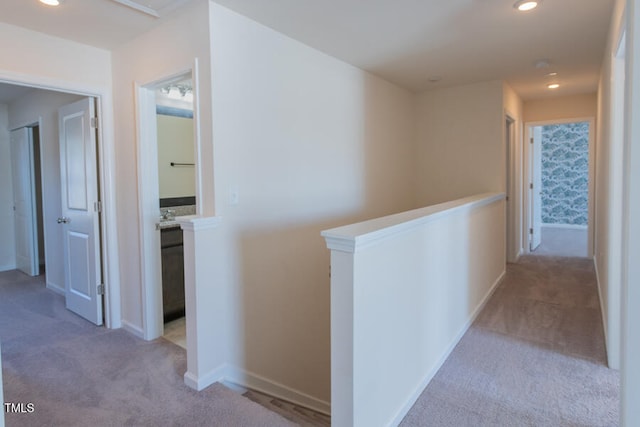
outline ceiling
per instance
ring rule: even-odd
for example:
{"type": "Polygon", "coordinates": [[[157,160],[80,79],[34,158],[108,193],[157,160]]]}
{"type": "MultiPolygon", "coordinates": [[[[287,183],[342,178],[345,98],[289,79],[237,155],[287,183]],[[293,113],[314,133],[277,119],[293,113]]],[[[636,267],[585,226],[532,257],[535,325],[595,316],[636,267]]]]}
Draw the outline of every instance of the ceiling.
{"type": "MultiPolygon", "coordinates": [[[[317,49],[414,91],[499,79],[505,80],[525,99],[596,91],[614,0],[545,0],[538,9],[525,13],[519,12],[513,7],[514,0],[354,0],[216,0],[216,2],[317,49]],[[551,72],[558,72],[556,79],[562,86],[552,92],[545,86],[553,79],[544,76],[551,72]],[[546,68],[536,68],[533,64],[544,58],[551,64],[546,68]],[[439,82],[430,82],[430,77],[440,77],[439,82]]],[[[0,4],[0,21],[107,49],[111,49],[147,31],[177,8],[191,0],[139,0],[140,4],[156,9],[161,18],[156,18],[121,4],[132,0],[67,0],[57,10],[42,6],[35,0],[3,0],[0,4]]]]}

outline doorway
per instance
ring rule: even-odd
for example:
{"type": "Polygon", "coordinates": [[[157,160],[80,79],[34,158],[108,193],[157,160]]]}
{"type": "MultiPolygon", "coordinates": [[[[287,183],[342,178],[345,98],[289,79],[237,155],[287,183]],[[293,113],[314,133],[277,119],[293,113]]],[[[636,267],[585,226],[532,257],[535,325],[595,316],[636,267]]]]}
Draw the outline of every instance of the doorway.
{"type": "Polygon", "coordinates": [[[198,178],[199,150],[197,126],[197,110],[195,100],[197,81],[189,70],[138,87],[138,158],[140,174],[139,186],[141,221],[142,263],[144,298],[143,306],[144,320],[143,337],[148,340],[163,336],[184,347],[190,346],[186,332],[189,321],[189,307],[185,306],[184,258],[182,231],[178,222],[183,217],[197,214],[200,201],[198,178]]]}
{"type": "Polygon", "coordinates": [[[527,220],[528,226],[527,251],[531,254],[581,257],[592,257],[593,166],[593,119],[578,119],[566,121],[528,124],[528,175],[527,220]]]}
{"type": "Polygon", "coordinates": [[[77,298],[83,306],[86,294],[92,293],[94,304],[93,314],[88,316],[71,303],[66,307],[96,324],[116,327],[120,326],[119,304],[114,307],[113,298],[119,298],[117,282],[112,281],[113,271],[117,266],[112,257],[105,256],[105,251],[112,251],[114,242],[105,240],[102,236],[114,234],[113,217],[99,216],[111,206],[103,202],[112,188],[109,181],[103,181],[101,172],[105,164],[104,157],[98,154],[104,150],[101,128],[97,127],[101,98],[49,88],[33,87],[25,83],[18,85],[13,82],[0,82],[0,90],[20,92],[12,99],[4,99],[8,118],[6,128],[29,135],[31,185],[34,202],[33,220],[34,226],[30,246],[34,248],[34,261],[40,273],[45,272],[42,281],[48,289],[65,296],[66,301],[77,298]],[[63,209],[64,194],[73,198],[68,205],[75,209],[84,198],[74,198],[74,193],[62,189],[61,177],[66,166],[71,176],[68,181],[80,189],[80,194],[87,195],[85,214],[95,218],[92,228],[93,236],[83,235],[74,228],[82,224],[86,217],[73,216],[63,209]],[[76,254],[82,246],[88,246],[92,240],[95,248],[94,274],[78,265],[78,260],[88,257],[71,257],[66,254],[64,242],[68,242],[76,254]],[[70,114],[65,126],[59,119],[59,113],[78,99],[91,108],[91,115],[81,117],[74,111],[70,114]],[[81,185],[76,172],[92,168],[95,173],[91,185],[81,185]],[[73,140],[74,130],[85,129],[79,135],[92,135],[91,143],[86,143],[87,139],[73,140]],[[61,140],[67,141],[67,160],[60,152],[61,140]],[[70,275],[66,268],[70,268],[76,281],[71,280],[71,287],[67,290],[70,275]],[[67,229],[77,240],[64,238],[67,229]],[[79,165],[75,160],[78,153],[84,153],[79,165]],[[104,301],[102,293],[112,297],[104,301]],[[68,129],[62,134],[59,129],[68,129]],[[82,277],[82,271],[89,273],[82,277]]]}

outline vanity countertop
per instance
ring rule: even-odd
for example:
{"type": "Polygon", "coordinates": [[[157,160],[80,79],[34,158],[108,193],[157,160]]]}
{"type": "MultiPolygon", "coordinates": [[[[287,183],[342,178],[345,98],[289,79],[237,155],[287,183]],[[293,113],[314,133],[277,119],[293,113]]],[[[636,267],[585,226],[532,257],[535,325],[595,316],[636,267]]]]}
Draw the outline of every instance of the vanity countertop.
{"type": "Polygon", "coordinates": [[[156,229],[161,230],[167,229],[180,228],[180,226],[177,220],[162,220],[156,224],[156,229]]]}

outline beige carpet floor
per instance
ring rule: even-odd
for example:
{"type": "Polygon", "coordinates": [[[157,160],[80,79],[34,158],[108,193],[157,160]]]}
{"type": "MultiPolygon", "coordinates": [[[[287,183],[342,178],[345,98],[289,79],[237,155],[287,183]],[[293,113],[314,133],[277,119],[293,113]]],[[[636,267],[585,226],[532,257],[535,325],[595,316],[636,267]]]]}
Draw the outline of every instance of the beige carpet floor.
{"type": "Polygon", "coordinates": [[[0,340],[2,344],[2,364],[5,402],[34,404],[35,411],[31,413],[7,413],[6,427],[45,426],[244,426],[276,427],[297,425],[217,383],[198,393],[183,384],[183,375],[186,369],[186,355],[184,350],[163,338],[149,342],[141,340],[122,330],[110,330],[92,325],[65,309],[63,298],[44,288],[41,278],[31,278],[17,272],[0,273],[0,340]]]}
{"type": "Polygon", "coordinates": [[[606,367],[603,330],[592,261],[586,258],[523,257],[518,264],[510,264],[505,278],[475,322],[459,343],[403,421],[401,426],[617,426],[619,416],[619,373],[606,367]]]}

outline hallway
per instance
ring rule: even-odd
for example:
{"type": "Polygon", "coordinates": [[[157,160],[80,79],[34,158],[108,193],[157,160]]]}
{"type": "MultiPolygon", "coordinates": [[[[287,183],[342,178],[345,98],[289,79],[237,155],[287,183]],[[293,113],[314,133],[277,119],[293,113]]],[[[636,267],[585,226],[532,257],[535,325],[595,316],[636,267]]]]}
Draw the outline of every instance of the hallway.
{"type": "Polygon", "coordinates": [[[593,263],[590,259],[529,256],[522,257],[517,264],[508,264],[505,278],[478,317],[403,421],[402,426],[562,426],[571,425],[594,426],[616,426],[619,418],[619,373],[607,368],[602,325],[593,263]]]}

